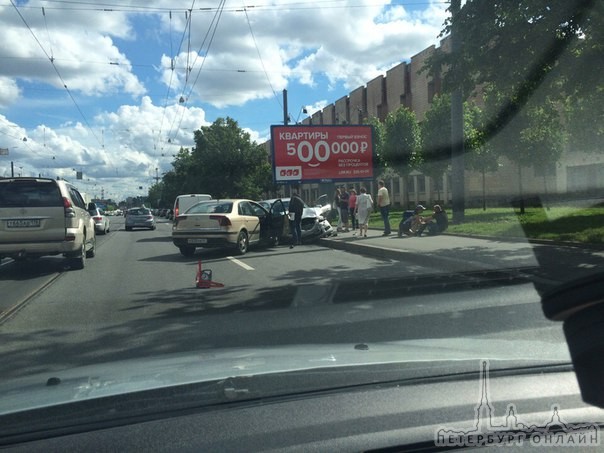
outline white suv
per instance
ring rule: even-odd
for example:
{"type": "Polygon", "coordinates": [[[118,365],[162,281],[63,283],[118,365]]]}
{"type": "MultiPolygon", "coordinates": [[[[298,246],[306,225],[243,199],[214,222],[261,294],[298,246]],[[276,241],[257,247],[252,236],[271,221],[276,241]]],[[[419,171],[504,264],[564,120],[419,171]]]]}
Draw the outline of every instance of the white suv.
{"type": "Polygon", "coordinates": [[[87,210],[97,206],[93,203],[87,205],[79,191],[66,181],[43,178],[0,178],[0,258],[9,257],[20,260],[48,255],[62,255],[69,259],[71,267],[77,269],[84,268],[86,258],[92,258],[95,254],[96,242],[94,222],[87,210]]]}

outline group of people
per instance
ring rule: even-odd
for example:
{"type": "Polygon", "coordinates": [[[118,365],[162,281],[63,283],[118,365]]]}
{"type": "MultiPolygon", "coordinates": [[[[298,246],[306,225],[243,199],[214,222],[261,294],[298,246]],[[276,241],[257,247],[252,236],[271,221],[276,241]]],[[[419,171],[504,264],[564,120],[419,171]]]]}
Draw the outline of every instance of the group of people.
{"type": "Polygon", "coordinates": [[[399,225],[398,237],[402,237],[404,235],[421,237],[427,228],[427,235],[436,235],[441,233],[448,228],[448,219],[446,214],[440,205],[436,204],[433,208],[433,213],[429,216],[422,216],[422,213],[427,209],[421,205],[417,205],[412,214],[408,218],[404,218],[399,225]]]}
{"type": "MultiPolygon", "coordinates": [[[[363,186],[358,197],[354,188],[347,190],[343,185],[335,190],[334,204],[337,208],[338,214],[337,232],[349,232],[349,218],[354,232],[358,226],[361,236],[366,237],[367,233],[369,216],[373,210],[374,202],[370,195],[363,186]]],[[[436,204],[433,209],[433,214],[429,216],[421,216],[426,209],[423,205],[418,205],[411,216],[403,219],[399,225],[398,237],[404,235],[421,237],[427,229],[427,235],[435,235],[441,233],[447,229],[448,225],[447,215],[440,205],[436,204]]],[[[383,237],[392,234],[391,229],[389,215],[391,203],[388,191],[383,180],[378,180],[377,204],[384,226],[383,237]]]]}
{"type": "Polygon", "coordinates": [[[369,216],[373,210],[374,201],[371,196],[367,191],[365,187],[361,187],[358,196],[354,188],[347,190],[344,185],[336,189],[334,197],[334,204],[338,213],[338,217],[337,232],[349,232],[349,222],[354,232],[358,227],[360,236],[367,236],[369,216]]]}
{"type": "MultiPolygon", "coordinates": [[[[365,187],[361,187],[358,195],[355,188],[347,189],[344,185],[335,189],[334,204],[338,213],[337,232],[349,232],[351,227],[354,232],[358,228],[360,237],[367,237],[369,217],[374,207],[374,201],[365,187]]],[[[405,235],[421,237],[426,231],[428,235],[438,235],[448,228],[448,217],[440,205],[436,204],[431,215],[427,216],[422,215],[426,208],[421,205],[417,205],[413,213],[401,220],[398,230],[398,237],[405,235]]],[[[292,235],[292,243],[290,247],[301,244],[301,220],[304,204],[296,189],[291,198],[289,207],[292,235]]],[[[378,181],[377,205],[384,225],[383,237],[391,234],[389,214],[391,204],[388,191],[383,180],[378,181]]]]}

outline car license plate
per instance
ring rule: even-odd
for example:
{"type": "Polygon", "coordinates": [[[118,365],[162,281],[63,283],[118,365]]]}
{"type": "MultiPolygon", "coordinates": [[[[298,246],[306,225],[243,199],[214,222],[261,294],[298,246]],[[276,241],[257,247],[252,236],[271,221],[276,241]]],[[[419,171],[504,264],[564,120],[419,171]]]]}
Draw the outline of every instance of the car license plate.
{"type": "Polygon", "coordinates": [[[203,244],[207,243],[207,239],[199,238],[195,238],[197,239],[188,239],[188,243],[191,244],[203,244]]]}
{"type": "Polygon", "coordinates": [[[7,228],[33,228],[40,227],[41,223],[40,224],[40,219],[21,219],[17,220],[7,220],[7,228]]]}

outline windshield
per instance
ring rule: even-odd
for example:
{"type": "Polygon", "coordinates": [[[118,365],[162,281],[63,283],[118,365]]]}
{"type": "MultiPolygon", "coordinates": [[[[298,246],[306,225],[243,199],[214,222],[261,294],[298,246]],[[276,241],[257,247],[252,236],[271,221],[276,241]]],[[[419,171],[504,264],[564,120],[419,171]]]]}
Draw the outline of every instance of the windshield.
{"type": "MultiPolygon", "coordinates": [[[[114,0],[105,8],[86,1],[7,2],[0,9],[1,35],[5,44],[0,52],[0,385],[18,388],[20,379],[48,379],[89,366],[86,373],[131,374],[131,387],[165,385],[137,373],[135,366],[172,357],[196,356],[204,364],[190,381],[343,366],[358,370],[379,363],[401,364],[400,375],[430,379],[478,369],[480,360],[490,360],[490,369],[572,362],[562,321],[576,310],[574,292],[548,306],[542,298],[583,277],[598,280],[604,265],[604,89],[602,74],[603,1],[311,1],[299,2],[270,0],[251,6],[221,2],[137,2],[114,0]],[[202,194],[213,197],[189,207],[202,194]],[[179,195],[181,213],[171,211],[179,195]],[[285,209],[270,209],[279,198],[285,209]]],[[[300,376],[300,388],[323,390],[328,381],[310,374],[300,376]]],[[[11,392],[10,412],[37,402],[11,392]]],[[[373,378],[350,373],[350,386],[373,378]]]]}

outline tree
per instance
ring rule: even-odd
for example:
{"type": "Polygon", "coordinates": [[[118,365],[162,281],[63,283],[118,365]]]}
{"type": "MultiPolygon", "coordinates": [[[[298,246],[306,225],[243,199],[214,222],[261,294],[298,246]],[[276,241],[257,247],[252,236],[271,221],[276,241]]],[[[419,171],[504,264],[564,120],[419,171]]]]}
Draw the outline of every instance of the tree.
{"type": "Polygon", "coordinates": [[[383,151],[386,132],[384,123],[383,123],[376,117],[369,117],[363,123],[373,126],[373,137],[374,159],[374,167],[379,168],[384,168],[386,164],[383,159],[383,151]]]}
{"type": "Polygon", "coordinates": [[[517,165],[519,186],[518,191],[520,202],[520,212],[524,215],[524,196],[522,182],[522,168],[529,167],[542,167],[549,163],[554,163],[558,161],[563,149],[564,139],[564,134],[562,130],[557,105],[552,101],[545,101],[541,102],[531,99],[499,132],[496,136],[492,137],[489,144],[500,155],[504,156],[517,165]]]}
{"type": "Polygon", "coordinates": [[[486,210],[486,172],[497,172],[499,165],[499,159],[497,154],[489,142],[485,139],[484,132],[484,126],[485,116],[483,111],[478,107],[467,102],[464,108],[464,131],[465,145],[464,147],[467,152],[465,156],[465,164],[467,168],[481,173],[482,179],[483,210],[486,210]]]}
{"type": "MultiPolygon", "coordinates": [[[[437,52],[427,63],[433,74],[446,68],[442,83],[447,92],[460,87],[467,96],[485,94],[484,98],[488,119],[484,124],[483,136],[485,142],[493,140],[495,152],[500,152],[520,167],[541,162],[554,162],[560,157],[564,134],[560,133],[565,125],[586,143],[593,143],[602,137],[602,126],[588,129],[577,127],[586,118],[601,118],[604,93],[604,84],[600,73],[604,60],[603,34],[604,2],[597,0],[468,0],[456,17],[455,29],[462,45],[455,53],[437,52]],[[565,111],[567,115],[563,122],[560,113],[565,111]],[[587,132],[591,140],[578,132],[587,132]]],[[[446,22],[443,34],[451,33],[451,19],[446,22]]]]}
{"type": "MultiPolygon", "coordinates": [[[[388,114],[386,118],[384,127],[385,131],[382,153],[380,159],[383,165],[382,172],[394,171],[403,178],[403,187],[407,187],[406,180],[410,172],[419,164],[418,155],[421,134],[419,126],[414,112],[404,107],[401,107],[395,111],[388,114]]],[[[404,190],[405,204],[408,204],[408,191],[404,190]]]]}
{"type": "Polygon", "coordinates": [[[188,180],[193,182],[195,191],[211,194],[215,197],[242,197],[258,199],[270,188],[271,180],[271,170],[266,149],[261,145],[251,142],[249,134],[241,129],[236,121],[230,118],[218,118],[212,125],[203,127],[195,133],[195,148],[191,154],[191,162],[187,170],[188,180]]]}
{"type": "MultiPolygon", "coordinates": [[[[451,163],[451,99],[449,95],[434,96],[430,109],[426,113],[425,117],[420,126],[421,138],[420,168],[423,173],[434,181],[441,179],[444,173],[449,167],[451,163]]],[[[438,189],[438,199],[440,199],[440,189],[438,189]]]]}

